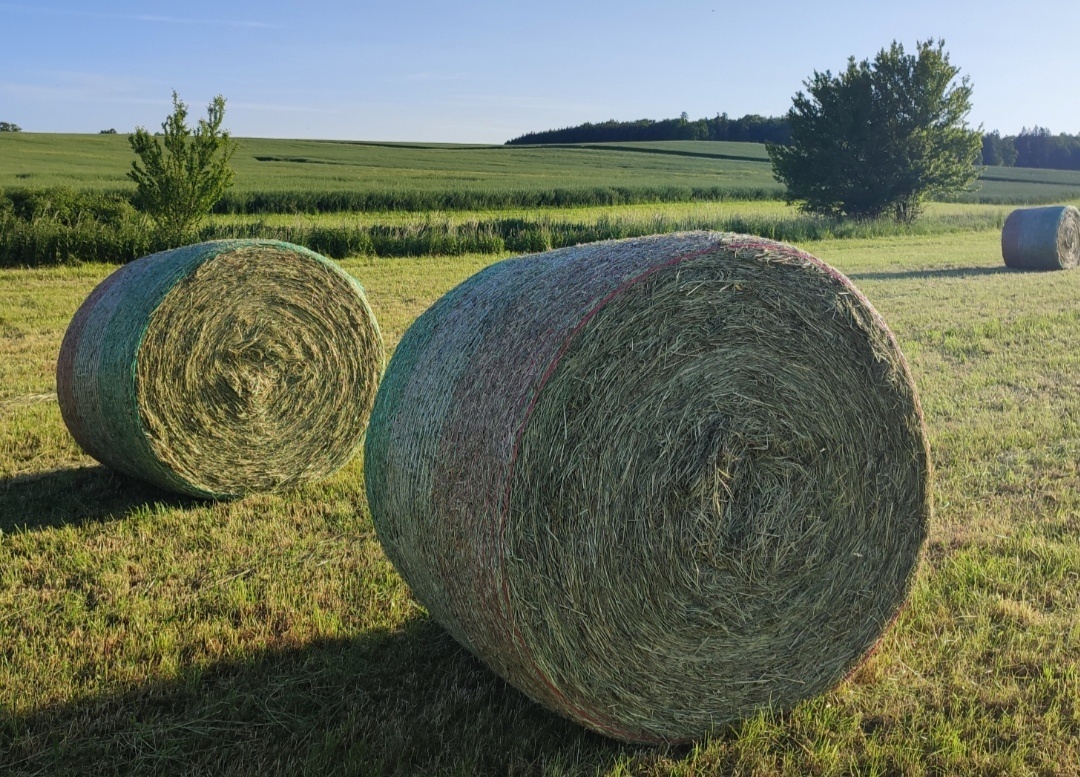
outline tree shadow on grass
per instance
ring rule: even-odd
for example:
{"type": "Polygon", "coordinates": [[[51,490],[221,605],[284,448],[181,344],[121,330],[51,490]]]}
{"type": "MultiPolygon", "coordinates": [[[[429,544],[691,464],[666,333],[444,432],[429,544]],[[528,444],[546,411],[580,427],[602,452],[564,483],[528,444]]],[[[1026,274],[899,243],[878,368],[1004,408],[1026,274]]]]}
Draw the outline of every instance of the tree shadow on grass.
{"type": "Polygon", "coordinates": [[[852,280],[901,280],[947,278],[957,278],[961,279],[1012,273],[1039,272],[1009,268],[1003,265],[991,267],[959,267],[888,272],[859,272],[848,274],[847,277],[852,280]]]}
{"type": "Polygon", "coordinates": [[[396,632],[374,631],[354,640],[330,640],[298,647],[283,646],[240,661],[184,669],[176,681],[159,682],[36,710],[0,725],[0,763],[8,763],[7,775],[55,773],[103,774],[182,773],[241,774],[474,774],[593,773],[610,769],[621,761],[685,756],[685,748],[637,748],[596,735],[540,707],[502,681],[435,624],[420,617],[396,632]]]}
{"type": "Polygon", "coordinates": [[[0,531],[30,530],[121,518],[136,508],[153,504],[183,506],[200,504],[199,500],[174,494],[121,474],[101,465],[64,469],[0,479],[0,531]]]}

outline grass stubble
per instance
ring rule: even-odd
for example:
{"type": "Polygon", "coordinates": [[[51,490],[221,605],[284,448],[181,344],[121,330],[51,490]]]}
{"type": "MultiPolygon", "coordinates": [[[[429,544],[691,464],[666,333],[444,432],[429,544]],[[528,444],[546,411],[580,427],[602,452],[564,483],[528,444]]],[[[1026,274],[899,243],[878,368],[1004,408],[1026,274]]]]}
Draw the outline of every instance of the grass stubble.
{"type": "MultiPolygon", "coordinates": [[[[1080,769],[1080,352],[1077,346],[1079,272],[1017,273],[1002,268],[997,229],[971,232],[821,241],[803,246],[848,275],[889,322],[910,364],[923,401],[936,471],[936,509],[928,549],[908,605],[873,657],[842,685],[785,713],[762,713],[688,747],[623,746],[555,717],[503,683],[429,620],[378,547],[363,495],[363,461],[355,460],[328,481],[283,493],[213,504],[171,496],[97,466],[68,438],[51,395],[56,354],[67,322],[85,295],[114,267],[103,265],[0,271],[0,765],[5,774],[200,772],[220,773],[681,774],[1076,774],[1080,769]]],[[[447,289],[503,255],[347,260],[343,267],[361,277],[390,349],[415,317],[447,289]]]]}

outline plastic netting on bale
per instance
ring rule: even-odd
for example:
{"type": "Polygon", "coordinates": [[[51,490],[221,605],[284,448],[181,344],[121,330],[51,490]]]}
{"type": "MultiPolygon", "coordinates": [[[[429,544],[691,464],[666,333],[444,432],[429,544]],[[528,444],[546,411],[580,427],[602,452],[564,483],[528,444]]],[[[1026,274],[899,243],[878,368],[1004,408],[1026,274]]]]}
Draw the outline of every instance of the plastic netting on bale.
{"type": "Polygon", "coordinates": [[[784,708],[833,686],[866,656],[902,607],[912,583],[931,512],[929,452],[921,410],[907,365],[883,320],[845,277],[793,247],[740,234],[688,233],[577,246],[495,264],[449,292],[413,324],[394,353],[378,395],[365,447],[366,488],[377,532],[391,560],[435,619],[508,681],[544,705],[601,733],[636,742],[684,741],[767,707],[784,708]]]}
{"type": "Polygon", "coordinates": [[[236,496],[253,491],[284,488],[328,475],[346,463],[359,448],[383,367],[383,344],[375,319],[359,284],[329,260],[299,246],[274,241],[232,240],[197,244],[144,257],[115,271],[92,292],[69,324],[58,359],[57,390],[63,417],[74,438],[87,453],[110,467],[180,493],[208,497],[236,496]]]}
{"type": "Polygon", "coordinates": [[[1072,206],[1049,206],[1049,207],[1015,209],[1007,218],[1003,228],[1001,241],[1003,260],[1008,267],[1016,269],[1043,270],[1070,269],[1080,265],[1080,210],[1072,206]]]}

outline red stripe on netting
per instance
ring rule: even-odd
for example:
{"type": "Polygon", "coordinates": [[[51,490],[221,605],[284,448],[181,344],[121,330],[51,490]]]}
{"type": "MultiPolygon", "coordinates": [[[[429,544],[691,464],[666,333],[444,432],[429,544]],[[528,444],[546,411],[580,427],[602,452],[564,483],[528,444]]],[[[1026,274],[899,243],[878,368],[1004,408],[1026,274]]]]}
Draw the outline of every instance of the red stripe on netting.
{"type": "MultiPolygon", "coordinates": [[[[616,297],[662,270],[674,265],[720,251],[758,250],[778,252],[810,261],[830,275],[850,287],[854,288],[846,278],[818,259],[793,247],[769,241],[743,241],[734,243],[717,243],[705,249],[677,256],[622,283],[595,304],[570,331],[543,374],[526,407],[523,418],[515,434],[511,457],[507,467],[506,482],[499,518],[499,546],[504,547],[508,520],[512,481],[522,437],[542,391],[576,337],[599,312],[616,297]]],[[[665,744],[668,740],[638,731],[630,731],[600,720],[571,701],[551,680],[535,662],[515,619],[512,617],[508,577],[502,574],[503,602],[507,616],[506,620],[520,649],[519,653],[527,657],[534,677],[543,683],[563,706],[604,733],[648,744],[665,744]]]]}
{"type": "Polygon", "coordinates": [[[100,299],[127,274],[124,268],[120,268],[108,276],[95,287],[76,311],[66,330],[57,359],[56,376],[58,403],[62,418],[70,433],[82,450],[100,461],[103,454],[94,447],[94,436],[87,428],[87,423],[96,424],[100,409],[79,399],[91,394],[95,399],[99,391],[97,386],[81,385],[83,381],[92,380],[92,375],[75,375],[75,365],[82,349],[84,331],[100,299]]]}

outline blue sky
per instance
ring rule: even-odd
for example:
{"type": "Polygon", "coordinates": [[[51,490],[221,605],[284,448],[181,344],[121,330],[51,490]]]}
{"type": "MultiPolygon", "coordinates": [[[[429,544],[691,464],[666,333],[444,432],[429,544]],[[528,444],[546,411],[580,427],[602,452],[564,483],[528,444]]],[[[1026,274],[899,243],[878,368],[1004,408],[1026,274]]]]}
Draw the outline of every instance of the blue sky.
{"type": "Polygon", "coordinates": [[[49,0],[0,1],[0,121],[14,122],[29,132],[92,132],[111,127],[126,133],[139,124],[155,130],[168,112],[173,88],[199,117],[215,93],[227,97],[226,125],[236,136],[499,143],[522,133],[608,119],[668,118],[685,111],[694,119],[719,113],[781,115],[812,71],[842,69],[849,55],[867,59],[896,38],[911,50],[918,39],[944,38],[952,60],[975,85],[970,124],[1011,134],[1038,124],[1057,132],[1080,133],[1080,2],[1069,0],[1015,2],[952,0],[774,2],[553,0],[448,3],[413,0],[380,3],[280,0],[167,3],[49,0]]]}

